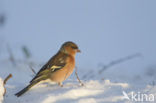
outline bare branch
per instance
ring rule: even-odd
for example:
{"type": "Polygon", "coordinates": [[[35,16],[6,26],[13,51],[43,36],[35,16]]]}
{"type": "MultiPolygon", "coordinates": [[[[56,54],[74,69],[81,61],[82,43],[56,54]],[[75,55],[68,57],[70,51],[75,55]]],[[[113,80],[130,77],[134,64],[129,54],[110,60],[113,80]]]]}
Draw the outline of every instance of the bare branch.
{"type": "Polygon", "coordinates": [[[81,82],[81,81],[78,76],[77,69],[77,67],[75,67],[75,74],[77,78],[77,79],[82,87],[83,86],[85,85],[81,82]]]}
{"type": "Polygon", "coordinates": [[[111,67],[120,63],[125,62],[132,59],[137,58],[143,55],[139,54],[141,53],[137,53],[123,58],[121,58],[117,60],[113,61],[106,65],[105,64],[101,70],[99,70],[99,74],[100,74],[105,70],[111,67]]]}
{"type": "MultiPolygon", "coordinates": [[[[10,74],[4,79],[3,84],[5,87],[6,82],[12,77],[12,74],[10,74]]],[[[4,89],[4,93],[3,96],[5,96],[6,92],[6,88],[4,87],[5,91],[4,89]]]]}
{"type": "Polygon", "coordinates": [[[27,59],[31,57],[31,54],[27,46],[22,46],[22,51],[26,58],[27,59]]]}
{"type": "Polygon", "coordinates": [[[33,66],[29,66],[32,72],[36,75],[37,74],[36,71],[31,67],[33,66]]]}
{"type": "Polygon", "coordinates": [[[12,74],[9,74],[4,80],[4,86],[8,80],[12,77],[12,74]]]}

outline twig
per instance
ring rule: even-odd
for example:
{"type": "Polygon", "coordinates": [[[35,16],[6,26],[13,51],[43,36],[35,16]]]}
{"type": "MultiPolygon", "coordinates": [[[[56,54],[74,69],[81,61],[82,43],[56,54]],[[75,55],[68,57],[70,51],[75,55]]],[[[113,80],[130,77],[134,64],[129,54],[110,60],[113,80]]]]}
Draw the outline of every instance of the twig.
{"type": "Polygon", "coordinates": [[[140,53],[137,53],[123,58],[121,58],[117,60],[113,61],[106,65],[105,64],[101,70],[99,70],[99,74],[100,74],[105,70],[113,66],[126,61],[136,58],[142,56],[140,53]]]}
{"type": "Polygon", "coordinates": [[[4,80],[4,86],[8,80],[12,77],[12,74],[9,74],[4,80]]]}
{"type": "MultiPolygon", "coordinates": [[[[6,83],[12,76],[12,74],[10,74],[4,79],[3,83],[4,87],[6,83]]],[[[3,96],[5,96],[6,92],[6,88],[3,89],[5,89],[4,92],[3,96]]]]}
{"type": "Polygon", "coordinates": [[[36,75],[37,74],[36,71],[31,67],[33,66],[29,66],[32,72],[36,75]]]}
{"type": "Polygon", "coordinates": [[[83,86],[85,85],[81,82],[81,81],[78,76],[77,69],[77,67],[75,67],[75,74],[77,78],[77,79],[82,87],[83,86]]]}
{"type": "Polygon", "coordinates": [[[27,59],[31,57],[31,54],[28,48],[26,47],[28,46],[23,46],[22,49],[24,56],[25,54],[26,59],[27,59]]]}

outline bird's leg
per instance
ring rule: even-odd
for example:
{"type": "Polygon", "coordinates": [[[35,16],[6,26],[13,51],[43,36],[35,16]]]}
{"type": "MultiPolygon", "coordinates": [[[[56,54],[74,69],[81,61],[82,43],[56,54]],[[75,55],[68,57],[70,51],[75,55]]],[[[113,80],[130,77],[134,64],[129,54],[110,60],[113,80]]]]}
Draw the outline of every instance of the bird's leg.
{"type": "Polygon", "coordinates": [[[64,87],[63,86],[62,82],[58,82],[58,84],[60,87],[64,87]]]}

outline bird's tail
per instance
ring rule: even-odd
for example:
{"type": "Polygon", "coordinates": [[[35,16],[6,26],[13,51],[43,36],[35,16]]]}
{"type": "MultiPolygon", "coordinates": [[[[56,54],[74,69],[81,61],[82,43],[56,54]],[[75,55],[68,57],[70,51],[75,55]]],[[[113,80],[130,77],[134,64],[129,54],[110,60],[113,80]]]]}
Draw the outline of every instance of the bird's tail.
{"type": "Polygon", "coordinates": [[[33,86],[39,82],[33,82],[31,83],[26,87],[14,95],[16,95],[18,97],[22,95],[26,92],[33,86]]]}

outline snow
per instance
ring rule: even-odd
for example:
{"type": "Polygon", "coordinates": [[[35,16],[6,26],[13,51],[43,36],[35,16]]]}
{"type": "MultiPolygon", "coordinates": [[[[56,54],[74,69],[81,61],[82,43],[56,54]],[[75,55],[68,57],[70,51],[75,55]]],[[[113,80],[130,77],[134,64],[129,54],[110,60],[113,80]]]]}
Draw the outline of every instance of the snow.
{"type": "MultiPolygon", "coordinates": [[[[85,103],[136,103],[132,100],[131,93],[152,94],[156,97],[156,60],[155,56],[156,50],[156,39],[156,31],[155,27],[156,21],[156,13],[154,13],[156,9],[155,0],[131,0],[127,1],[119,0],[88,0],[68,1],[36,0],[11,0],[13,1],[6,0],[4,1],[0,1],[0,15],[3,14],[6,18],[5,25],[0,26],[0,77],[4,78],[10,73],[14,76],[7,83],[6,88],[7,90],[4,101],[6,103],[85,103]],[[31,65],[37,72],[46,61],[57,52],[62,43],[69,40],[77,43],[83,53],[76,55],[76,65],[78,68],[78,74],[85,86],[80,86],[73,73],[69,79],[64,82],[64,87],[60,87],[54,83],[47,83],[39,84],[35,86],[21,97],[17,98],[14,94],[24,88],[34,76],[33,72],[29,68],[31,65]],[[135,53],[140,53],[142,56],[113,66],[100,73],[99,72],[104,66],[110,63],[110,62],[135,53]],[[28,47],[32,55],[31,60],[26,60],[21,49],[24,46],[28,47]],[[9,58],[10,56],[8,52],[8,44],[17,63],[16,66],[12,64],[9,58]],[[125,93],[129,100],[125,99],[123,93],[125,93]]],[[[0,93],[4,92],[0,89],[0,93]]],[[[156,99],[155,101],[152,103],[156,103],[156,99]]]]}
{"type": "Polygon", "coordinates": [[[3,101],[3,97],[5,90],[3,82],[3,80],[0,76],[0,103],[4,102],[3,101]]]}
{"type": "MultiPolygon", "coordinates": [[[[78,69],[78,73],[80,77],[80,78],[84,84],[84,86],[80,86],[73,73],[70,78],[65,81],[63,87],[61,87],[54,83],[42,83],[38,84],[31,89],[23,95],[20,97],[16,97],[14,94],[25,87],[29,82],[34,75],[33,73],[28,66],[29,62],[23,62],[17,63],[16,67],[12,65],[12,63],[8,60],[4,60],[0,62],[2,68],[5,68],[2,74],[2,72],[1,71],[0,75],[3,76],[7,73],[11,73],[13,74],[13,78],[11,78],[8,82],[6,86],[7,92],[5,98],[5,103],[11,103],[9,102],[20,103],[72,103],[123,103],[132,103],[132,101],[124,98],[123,92],[127,93],[127,94],[131,99],[131,92],[140,93],[145,93],[149,94],[156,95],[156,87],[154,83],[155,83],[153,77],[149,77],[144,74],[139,78],[134,80],[130,80],[134,78],[121,76],[122,77],[116,77],[115,75],[112,77],[117,79],[112,79],[108,77],[104,79],[103,78],[103,74],[99,75],[93,69],[95,76],[96,77],[92,78],[83,79],[83,75],[82,71],[87,73],[88,72],[88,76],[89,76],[89,72],[87,71],[82,69],[78,69]],[[137,80],[138,82],[134,81],[137,80]]],[[[39,70],[39,67],[42,67],[36,65],[35,71],[39,70]]],[[[114,74],[113,73],[113,69],[108,70],[112,71],[110,75],[114,74]]],[[[153,103],[155,102],[150,102],[153,103]]]]}

